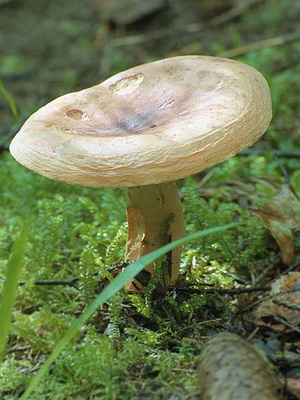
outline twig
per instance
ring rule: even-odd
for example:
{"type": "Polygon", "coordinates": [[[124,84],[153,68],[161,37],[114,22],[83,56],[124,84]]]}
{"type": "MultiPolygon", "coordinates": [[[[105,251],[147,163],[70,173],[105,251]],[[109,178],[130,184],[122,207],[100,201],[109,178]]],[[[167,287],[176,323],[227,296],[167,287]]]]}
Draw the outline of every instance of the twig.
{"type": "MultiPolygon", "coordinates": [[[[232,321],[234,319],[241,315],[243,315],[259,305],[269,300],[271,300],[274,302],[278,301],[276,299],[277,297],[287,293],[298,293],[300,289],[292,289],[294,290],[281,291],[276,293],[270,294],[254,301],[250,304],[239,309],[231,318],[232,321]]],[[[271,287],[269,287],[269,290],[271,290],[271,287]]],[[[289,303],[289,308],[291,308],[290,305],[289,303]]]]}
{"type": "Polygon", "coordinates": [[[300,304],[298,304],[291,302],[286,301],[282,301],[275,299],[273,301],[274,304],[288,308],[292,310],[300,311],[300,304]]]}
{"type": "Polygon", "coordinates": [[[268,286],[261,286],[257,287],[244,288],[234,289],[217,289],[219,288],[211,289],[204,289],[192,288],[176,287],[175,290],[177,291],[186,292],[192,294],[215,294],[217,293],[222,295],[223,294],[227,294],[231,295],[248,293],[260,291],[269,291],[271,288],[268,286]]]}
{"type": "Polygon", "coordinates": [[[292,271],[297,270],[300,266],[300,261],[298,261],[296,262],[290,266],[286,271],[285,269],[285,274],[287,274],[292,271]]]}
{"type": "Polygon", "coordinates": [[[259,330],[259,327],[256,327],[252,332],[247,338],[247,341],[250,342],[254,337],[259,330]]]}
{"type": "MultiPolygon", "coordinates": [[[[291,186],[291,184],[290,179],[286,170],[284,167],[276,154],[274,154],[275,162],[276,160],[277,165],[279,168],[284,178],[284,183],[290,186],[291,186]]],[[[293,190],[292,187],[291,189],[293,190]]]]}
{"type": "Polygon", "coordinates": [[[275,362],[279,363],[282,365],[289,365],[289,366],[293,365],[298,366],[300,363],[300,354],[294,353],[282,352],[284,353],[278,352],[280,353],[274,353],[269,355],[270,359],[275,362]]]}
{"type": "Polygon", "coordinates": [[[253,6],[258,4],[262,2],[264,0],[250,0],[246,1],[238,2],[235,6],[231,8],[227,11],[217,16],[210,21],[210,24],[214,26],[218,26],[229,22],[234,19],[238,17],[246,11],[253,6]]]}
{"type": "MultiPolygon", "coordinates": [[[[205,27],[203,23],[190,23],[188,24],[181,24],[176,27],[173,27],[173,29],[164,29],[158,30],[152,33],[147,32],[149,33],[128,36],[117,38],[112,40],[112,45],[116,47],[128,46],[135,45],[147,42],[147,41],[158,40],[169,37],[170,36],[174,36],[174,29],[176,30],[176,34],[186,34],[195,33],[203,31],[205,27]]],[[[226,23],[232,19],[237,17],[253,5],[258,3],[263,0],[249,0],[248,3],[244,3],[233,8],[208,22],[207,26],[212,28],[226,23]]]]}
{"type": "Polygon", "coordinates": [[[187,330],[189,330],[195,327],[203,325],[213,324],[228,320],[226,319],[228,318],[223,317],[225,318],[217,318],[209,320],[205,320],[203,321],[191,324],[190,324],[187,326],[182,327],[179,331],[176,332],[181,333],[187,330]]]}
{"type": "Polygon", "coordinates": [[[293,330],[296,332],[300,333],[300,329],[297,327],[291,324],[285,320],[277,316],[273,316],[273,317],[275,321],[280,323],[293,330]]]}
{"type": "MultiPolygon", "coordinates": [[[[162,29],[156,31],[152,33],[148,33],[128,36],[117,38],[112,40],[112,46],[117,47],[128,46],[140,44],[149,41],[155,40],[159,40],[164,38],[168,38],[170,36],[174,36],[174,29],[162,29]]],[[[190,23],[192,24],[187,24],[182,27],[177,31],[178,34],[191,33],[195,33],[204,30],[204,27],[202,23],[190,23]]]]}
{"type": "Polygon", "coordinates": [[[287,171],[284,167],[281,162],[275,154],[275,159],[283,175],[285,184],[288,185],[289,189],[294,195],[299,201],[300,199],[296,191],[292,185],[287,171]]]}
{"type": "Polygon", "coordinates": [[[257,284],[262,281],[263,281],[266,276],[272,271],[274,270],[274,265],[279,261],[279,257],[277,255],[275,259],[275,260],[266,267],[254,280],[253,278],[253,284],[257,284]]]}
{"type": "MultiPolygon", "coordinates": [[[[81,277],[75,277],[70,279],[56,280],[38,280],[34,282],[34,285],[47,286],[57,286],[59,285],[73,287],[79,290],[81,289],[76,285],[76,284],[80,278],[81,277]]],[[[20,281],[19,284],[19,286],[23,286],[28,282],[26,281],[20,281]]]]}
{"type": "MultiPolygon", "coordinates": [[[[53,280],[38,280],[34,282],[34,285],[47,286],[57,286],[59,285],[73,287],[77,289],[77,290],[81,290],[76,283],[83,278],[78,276],[69,279],[53,280]]],[[[103,272],[104,271],[113,271],[118,269],[125,268],[128,264],[124,262],[115,266],[104,268],[103,270],[99,271],[95,271],[92,276],[97,276],[103,272]]],[[[28,281],[20,281],[18,286],[24,286],[27,282],[28,281]]]]}
{"type": "Polygon", "coordinates": [[[238,283],[245,285],[249,285],[249,282],[245,279],[229,271],[229,272],[226,273],[226,275],[232,278],[238,283]]]}
{"type": "MultiPolygon", "coordinates": [[[[223,294],[227,294],[231,295],[247,293],[255,292],[260,291],[269,291],[270,287],[266,286],[252,287],[249,288],[231,289],[205,288],[203,289],[180,286],[171,288],[177,291],[186,292],[192,294],[216,294],[214,293],[223,294]]],[[[73,287],[78,290],[82,290],[76,284],[82,277],[77,276],[69,279],[51,280],[38,280],[34,282],[34,285],[45,286],[60,286],[58,285],[73,287]]],[[[113,271],[117,269],[125,268],[129,265],[125,262],[116,266],[108,267],[100,271],[95,271],[92,276],[98,276],[101,272],[106,271],[113,271]]],[[[20,281],[18,286],[24,286],[28,281],[20,281]]]]}
{"type": "Polygon", "coordinates": [[[282,45],[295,42],[300,40],[300,32],[289,34],[266,39],[245,45],[222,52],[219,55],[223,57],[227,57],[229,58],[236,57],[242,55],[251,51],[258,50],[266,47],[270,47],[282,45]]]}

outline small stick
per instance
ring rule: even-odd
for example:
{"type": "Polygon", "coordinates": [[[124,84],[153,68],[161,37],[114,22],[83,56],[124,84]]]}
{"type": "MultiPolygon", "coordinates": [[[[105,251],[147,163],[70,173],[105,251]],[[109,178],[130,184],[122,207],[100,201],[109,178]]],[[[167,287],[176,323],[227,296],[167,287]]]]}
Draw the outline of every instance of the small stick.
{"type": "MultiPolygon", "coordinates": [[[[79,290],[81,289],[75,284],[82,278],[77,276],[69,279],[53,280],[38,280],[34,282],[34,285],[47,286],[54,286],[59,285],[73,287],[79,290]]],[[[95,271],[92,276],[98,276],[103,271],[113,271],[117,269],[125,268],[128,264],[127,263],[123,263],[115,266],[104,268],[103,270],[99,271],[95,271]]],[[[18,286],[24,286],[27,282],[28,281],[20,281],[18,286]]]]}
{"type": "Polygon", "coordinates": [[[258,327],[257,326],[247,338],[248,343],[250,341],[251,341],[259,330],[260,328],[258,327]]]}
{"type": "Polygon", "coordinates": [[[300,40],[300,32],[289,34],[275,37],[255,42],[225,51],[218,54],[223,57],[227,57],[230,58],[239,56],[252,51],[261,49],[266,47],[270,47],[282,45],[295,42],[300,40]]]}
{"type": "MultiPolygon", "coordinates": [[[[162,29],[160,30],[156,30],[155,32],[151,33],[133,35],[116,38],[112,40],[112,44],[114,47],[118,47],[135,45],[154,40],[158,40],[169,37],[174,36],[174,30],[170,29],[162,29]]],[[[195,33],[204,30],[203,24],[199,23],[191,23],[185,25],[178,30],[177,29],[177,33],[183,33],[181,34],[190,33],[195,33]]]]}
{"type": "Polygon", "coordinates": [[[274,320],[291,329],[295,331],[296,332],[300,333],[300,329],[297,327],[291,324],[284,319],[281,318],[277,316],[273,316],[274,320]]]}
{"type": "Polygon", "coordinates": [[[225,24],[238,17],[245,12],[250,8],[262,2],[264,0],[247,0],[249,1],[238,2],[235,6],[231,8],[227,11],[217,16],[208,22],[213,26],[217,26],[225,24]]]}
{"type": "MultiPolygon", "coordinates": [[[[47,286],[54,286],[59,285],[73,287],[79,290],[81,289],[76,285],[76,284],[80,278],[81,277],[74,277],[74,278],[58,280],[38,280],[34,282],[34,285],[47,286]]],[[[28,282],[24,281],[20,281],[19,284],[19,286],[23,286],[28,282]]]]}
{"type": "Polygon", "coordinates": [[[298,270],[300,266],[300,261],[298,261],[296,262],[290,266],[286,271],[285,269],[285,274],[287,274],[292,271],[298,270]]]}
{"type": "MultiPolygon", "coordinates": [[[[266,276],[273,270],[274,270],[274,266],[278,261],[277,259],[276,260],[268,265],[260,274],[253,279],[253,284],[257,284],[262,281],[263,281],[266,276]]],[[[279,257],[275,257],[277,258],[279,257]]]]}
{"type": "MultiPolygon", "coordinates": [[[[140,34],[122,37],[114,39],[112,41],[113,46],[118,47],[135,45],[143,43],[149,41],[154,40],[158,40],[169,37],[174,35],[174,29],[162,29],[156,31],[152,33],[140,34]]],[[[218,26],[224,24],[228,22],[232,19],[237,17],[245,11],[250,7],[257,3],[261,2],[263,0],[250,0],[248,3],[234,7],[227,12],[215,18],[208,22],[208,27],[213,27],[218,26]]],[[[176,29],[177,33],[187,34],[192,33],[196,33],[204,30],[204,25],[201,23],[190,23],[188,24],[180,25],[180,29],[176,29]]]]}
{"type": "MultiPolygon", "coordinates": [[[[214,293],[223,294],[227,294],[231,295],[247,293],[255,292],[260,291],[269,291],[270,287],[266,286],[252,287],[248,288],[232,289],[220,289],[216,288],[212,289],[211,288],[207,289],[190,288],[181,286],[173,288],[177,291],[186,292],[192,294],[216,294],[214,293]]],[[[34,285],[45,286],[54,286],[59,285],[73,287],[79,290],[81,289],[75,284],[82,278],[77,276],[69,279],[53,280],[38,280],[34,282],[34,285]]],[[[112,267],[105,268],[104,271],[112,271],[118,269],[124,268],[129,264],[123,263],[112,267]]],[[[18,286],[24,286],[28,281],[20,281],[18,286]]],[[[98,276],[103,270],[101,271],[97,271],[93,273],[93,276],[98,276]]]]}
{"type": "Polygon", "coordinates": [[[290,179],[288,173],[282,164],[277,155],[274,156],[274,157],[283,175],[285,184],[288,185],[289,189],[294,195],[299,201],[300,199],[296,191],[293,187],[290,181],[290,179]]]}
{"type": "Polygon", "coordinates": [[[223,294],[227,294],[231,295],[248,293],[260,291],[269,291],[271,288],[268,286],[260,286],[258,287],[243,288],[235,289],[217,289],[219,288],[211,289],[206,289],[190,288],[178,287],[177,286],[176,291],[180,291],[185,292],[192,294],[216,294],[214,293],[223,294]]]}

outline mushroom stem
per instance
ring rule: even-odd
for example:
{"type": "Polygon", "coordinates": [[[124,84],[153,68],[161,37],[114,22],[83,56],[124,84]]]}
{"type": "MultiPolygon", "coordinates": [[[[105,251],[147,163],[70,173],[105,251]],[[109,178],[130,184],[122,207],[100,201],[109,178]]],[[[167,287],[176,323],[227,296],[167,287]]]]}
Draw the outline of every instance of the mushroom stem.
{"type": "MultiPolygon", "coordinates": [[[[127,188],[127,211],[128,233],[125,258],[127,262],[131,262],[139,258],[184,235],[184,223],[182,207],[175,181],[160,184],[131,187],[127,188]]],[[[161,284],[165,285],[171,284],[178,278],[181,254],[181,248],[177,247],[171,253],[167,255],[165,268],[162,272],[161,284]]],[[[153,264],[146,267],[146,270],[153,274],[153,264]]]]}

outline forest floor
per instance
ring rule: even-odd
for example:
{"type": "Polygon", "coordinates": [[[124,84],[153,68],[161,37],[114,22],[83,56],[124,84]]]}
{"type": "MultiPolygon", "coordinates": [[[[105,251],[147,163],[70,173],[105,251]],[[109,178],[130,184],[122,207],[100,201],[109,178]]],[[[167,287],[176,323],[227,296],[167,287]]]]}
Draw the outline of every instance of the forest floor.
{"type": "Polygon", "coordinates": [[[150,289],[143,295],[122,292],[103,305],[65,348],[29,399],[36,400],[52,399],[157,400],[193,400],[199,398],[197,371],[202,344],[218,332],[234,332],[247,339],[265,353],[280,385],[282,399],[300,399],[299,284],[300,250],[300,96],[300,2],[292,0],[206,0],[199,2],[188,0],[153,1],[151,11],[149,1],[53,0],[1,0],[0,5],[0,77],[6,91],[0,88],[1,127],[0,132],[0,279],[3,286],[7,263],[18,234],[28,222],[28,236],[20,286],[13,315],[13,324],[4,362],[0,368],[0,398],[7,400],[20,398],[31,379],[72,322],[111,279],[105,268],[122,263],[126,236],[124,193],[122,189],[93,190],[50,181],[26,170],[15,162],[7,152],[9,142],[30,114],[59,95],[91,86],[126,68],[167,57],[194,54],[230,57],[253,66],[263,73],[271,87],[274,118],[268,131],[247,155],[239,155],[211,169],[179,182],[180,193],[183,200],[187,234],[240,219],[245,224],[185,246],[182,259],[182,278],[186,285],[164,288],[155,297],[150,289]],[[269,286],[278,279],[282,292],[298,287],[293,296],[274,300],[269,286]],[[79,276],[79,288],[66,285],[36,285],[37,280],[65,280],[79,276]],[[258,216],[271,210],[273,219],[263,220],[258,216]],[[261,291],[243,291],[260,286],[261,291]]]}

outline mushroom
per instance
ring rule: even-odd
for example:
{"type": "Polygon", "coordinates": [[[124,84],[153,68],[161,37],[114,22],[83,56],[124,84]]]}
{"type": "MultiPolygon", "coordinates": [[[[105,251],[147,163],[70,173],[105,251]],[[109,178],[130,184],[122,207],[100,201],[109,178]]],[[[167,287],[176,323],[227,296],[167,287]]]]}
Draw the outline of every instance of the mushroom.
{"type": "MultiPolygon", "coordinates": [[[[33,114],[25,123],[10,145],[11,154],[18,162],[37,173],[56,180],[89,187],[127,187],[127,205],[128,235],[125,258],[128,263],[184,235],[183,213],[175,181],[213,166],[234,155],[255,142],[266,130],[271,119],[271,107],[270,92],[266,81],[260,73],[250,66],[225,58],[202,56],[181,56],[153,62],[135,67],[119,73],[99,84],[81,91],[64,95],[51,102],[33,114]]],[[[167,256],[160,281],[165,285],[173,284],[178,277],[181,252],[179,247],[167,256]]],[[[152,275],[154,266],[150,264],[147,269],[152,275]]]]}

